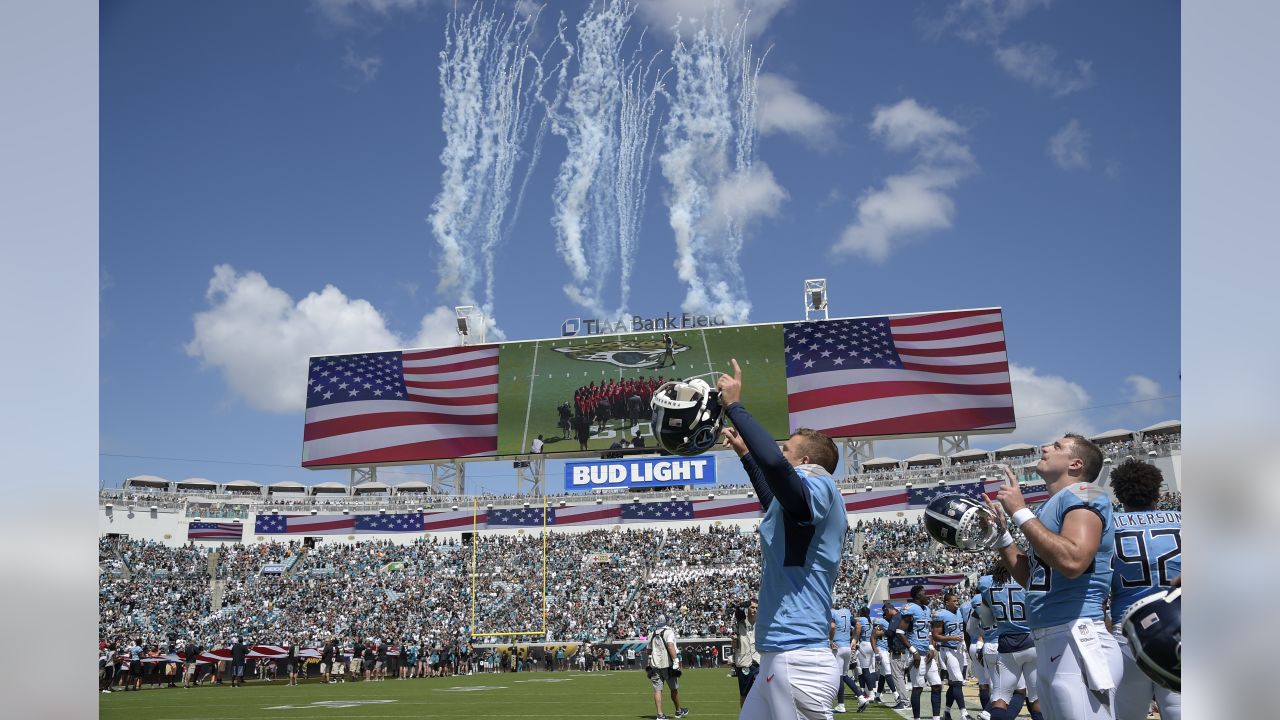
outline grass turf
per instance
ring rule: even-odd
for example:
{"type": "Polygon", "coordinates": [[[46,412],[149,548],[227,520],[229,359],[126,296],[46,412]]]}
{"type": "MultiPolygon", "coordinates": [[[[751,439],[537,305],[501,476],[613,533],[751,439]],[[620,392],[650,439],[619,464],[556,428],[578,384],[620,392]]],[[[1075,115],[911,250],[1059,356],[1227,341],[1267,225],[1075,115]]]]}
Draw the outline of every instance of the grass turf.
{"type": "MultiPolygon", "coordinates": [[[[293,720],[364,718],[474,718],[557,720],[563,719],[614,718],[621,720],[652,720],[655,714],[651,686],[641,670],[594,673],[556,672],[482,674],[469,676],[324,685],[315,680],[304,681],[297,687],[251,681],[244,687],[206,686],[189,689],[147,689],[142,692],[117,692],[99,696],[99,717],[103,720],[237,720],[249,718],[289,718],[293,720]]],[[[737,682],[723,669],[688,669],[681,678],[681,701],[690,708],[689,720],[737,718],[738,714],[737,682]]],[[[856,702],[847,716],[879,720],[901,717],[887,709],[874,706],[855,716],[856,702]]],[[[664,710],[669,718],[674,714],[669,695],[664,688],[664,710]]]]}
{"type": "MultiPolygon", "coordinates": [[[[790,430],[786,402],[786,378],[781,325],[777,324],[671,332],[681,351],[676,352],[677,368],[625,368],[601,358],[628,352],[626,348],[635,348],[631,358],[662,348],[661,333],[575,338],[505,344],[500,355],[498,434],[498,454],[526,453],[530,443],[539,433],[544,435],[547,453],[580,451],[576,438],[563,439],[558,423],[557,405],[573,399],[575,391],[593,381],[597,386],[609,380],[663,376],[667,379],[685,378],[704,373],[730,372],[730,358],[737,358],[744,372],[743,402],[771,434],[782,440],[790,430]]],[[[607,450],[618,434],[630,438],[625,422],[617,419],[606,432],[594,434],[589,442],[589,450],[607,450]]],[[[649,408],[641,410],[642,430],[647,430],[649,408]]],[[[714,385],[714,377],[702,378],[714,385]]]]}

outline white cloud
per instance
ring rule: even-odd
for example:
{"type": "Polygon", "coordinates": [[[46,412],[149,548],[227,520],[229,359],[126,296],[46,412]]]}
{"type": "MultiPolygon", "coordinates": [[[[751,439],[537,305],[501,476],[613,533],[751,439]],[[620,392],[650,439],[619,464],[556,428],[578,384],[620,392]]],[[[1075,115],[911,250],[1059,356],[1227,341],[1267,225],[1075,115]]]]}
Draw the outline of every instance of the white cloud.
{"type": "Polygon", "coordinates": [[[729,177],[716,188],[712,202],[712,210],[707,217],[710,222],[718,224],[726,220],[732,220],[740,227],[745,227],[757,219],[775,216],[788,194],[776,181],[770,169],[762,163],[758,163],[746,172],[736,173],[729,177]]]}
{"type": "Polygon", "coordinates": [[[1044,43],[1021,43],[1015,45],[995,48],[994,54],[998,64],[1013,77],[1026,81],[1034,87],[1050,90],[1055,97],[1061,97],[1091,87],[1093,83],[1092,62],[1076,59],[1074,72],[1061,70],[1056,63],[1057,51],[1044,43]]]}
{"type": "Polygon", "coordinates": [[[232,393],[256,409],[279,413],[297,412],[304,408],[308,357],[312,355],[456,345],[458,338],[454,330],[454,312],[441,306],[422,319],[417,336],[407,340],[387,328],[384,317],[366,300],[349,298],[332,284],[295,302],[284,290],[271,286],[262,274],[252,271],[241,273],[226,264],[216,266],[206,293],[210,308],[194,316],[194,338],[184,347],[189,356],[199,358],[204,366],[218,369],[232,393]]]}
{"type": "Polygon", "coordinates": [[[1047,153],[1057,166],[1065,170],[1086,169],[1090,167],[1088,152],[1090,137],[1089,133],[1083,129],[1078,120],[1073,119],[1050,138],[1047,153]]]}
{"type": "Polygon", "coordinates": [[[639,0],[638,5],[639,16],[653,29],[668,32],[680,20],[684,33],[697,28],[704,18],[709,18],[718,5],[722,9],[724,22],[731,26],[741,21],[742,17],[747,16],[746,29],[749,36],[759,35],[779,12],[790,4],[792,0],[639,0]]]}
{"type": "Polygon", "coordinates": [[[1124,381],[1127,387],[1126,396],[1130,401],[1136,402],[1149,401],[1162,396],[1163,391],[1159,383],[1152,379],[1142,375],[1134,374],[1126,377],[1124,381]]]}
{"type": "Polygon", "coordinates": [[[949,5],[940,18],[924,18],[921,22],[927,36],[934,38],[950,33],[970,43],[990,47],[997,64],[1009,74],[1039,89],[1049,89],[1056,98],[1092,87],[1093,81],[1091,61],[1076,59],[1073,70],[1063,70],[1056,64],[1057,52],[1052,46],[1042,43],[1023,42],[1007,45],[1001,42],[1002,37],[1012,24],[1036,9],[1048,9],[1051,0],[958,0],[949,5]]]}
{"type": "Polygon", "coordinates": [[[343,58],[344,67],[354,70],[360,77],[362,82],[367,84],[375,80],[383,62],[381,56],[360,57],[352,48],[348,47],[343,58]]]}
{"type": "Polygon", "coordinates": [[[933,21],[925,20],[926,29],[931,35],[936,36],[949,31],[970,42],[994,42],[1003,34],[1010,24],[1037,8],[1047,8],[1051,0],[958,0],[948,6],[942,18],[933,21]]]}
{"type": "Polygon", "coordinates": [[[380,19],[386,19],[392,12],[420,9],[432,4],[437,0],[312,0],[312,5],[325,20],[340,26],[349,26],[357,24],[358,20],[370,15],[376,16],[380,19]]]}
{"type": "Polygon", "coordinates": [[[1090,404],[1090,397],[1082,386],[1061,376],[1041,374],[1034,368],[1010,363],[1010,373],[1018,427],[1008,442],[1025,442],[1036,444],[1062,435],[1067,432],[1075,432],[1087,436],[1096,432],[1085,410],[1090,404]]]}
{"type": "Polygon", "coordinates": [[[790,79],[776,74],[763,73],[758,77],[757,89],[758,95],[757,126],[761,134],[783,133],[793,135],[814,145],[823,146],[831,144],[835,138],[834,129],[838,119],[835,115],[817,103],[798,92],[790,79]]]}
{"type": "Polygon", "coordinates": [[[951,227],[955,210],[954,203],[947,193],[978,167],[969,148],[964,142],[964,128],[936,111],[908,98],[892,106],[877,107],[870,127],[872,134],[880,138],[889,149],[900,151],[915,150],[917,163],[909,172],[889,177],[882,187],[865,192],[856,203],[857,219],[845,228],[833,249],[835,256],[860,255],[873,262],[884,262],[896,243],[923,233],[951,227]]]}

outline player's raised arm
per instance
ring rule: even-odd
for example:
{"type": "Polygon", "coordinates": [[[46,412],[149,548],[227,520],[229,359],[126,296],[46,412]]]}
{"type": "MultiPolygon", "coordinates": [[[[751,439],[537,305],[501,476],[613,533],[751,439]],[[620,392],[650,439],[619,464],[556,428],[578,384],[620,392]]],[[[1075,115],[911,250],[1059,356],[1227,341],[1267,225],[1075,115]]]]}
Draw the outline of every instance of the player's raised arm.
{"type": "MultiPolygon", "coordinates": [[[[789,515],[803,523],[813,519],[808,488],[793,466],[793,462],[784,455],[772,437],[747,411],[741,403],[742,371],[737,361],[732,359],[733,375],[722,374],[717,381],[720,402],[749,453],[741,458],[750,475],[752,463],[759,468],[768,489],[774,498],[778,500],[789,515]]],[[[810,461],[806,455],[796,459],[804,463],[810,461]]]]}

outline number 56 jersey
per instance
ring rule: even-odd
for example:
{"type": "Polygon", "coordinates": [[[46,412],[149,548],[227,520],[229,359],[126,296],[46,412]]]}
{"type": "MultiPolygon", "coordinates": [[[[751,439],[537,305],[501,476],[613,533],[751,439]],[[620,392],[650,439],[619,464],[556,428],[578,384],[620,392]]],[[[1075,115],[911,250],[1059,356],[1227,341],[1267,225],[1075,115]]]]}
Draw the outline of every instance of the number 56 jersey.
{"type": "Polygon", "coordinates": [[[1170,587],[1171,580],[1181,574],[1181,558],[1182,548],[1180,535],[1181,515],[1179,511],[1152,510],[1114,514],[1116,529],[1114,541],[1111,618],[1118,625],[1131,606],[1142,598],[1170,587]]]}

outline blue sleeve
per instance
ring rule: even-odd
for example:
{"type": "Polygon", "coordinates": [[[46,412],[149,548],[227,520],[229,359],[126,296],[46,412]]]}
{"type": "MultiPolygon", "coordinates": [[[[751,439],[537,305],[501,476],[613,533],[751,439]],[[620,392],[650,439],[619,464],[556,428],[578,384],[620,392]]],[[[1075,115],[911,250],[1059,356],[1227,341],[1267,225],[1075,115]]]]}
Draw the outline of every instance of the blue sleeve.
{"type": "Polygon", "coordinates": [[[782,454],[773,438],[745,409],[740,403],[734,403],[725,411],[744,441],[768,488],[791,518],[800,522],[810,522],[813,518],[809,491],[804,481],[782,454]]]}
{"type": "Polygon", "coordinates": [[[750,453],[739,458],[758,497],[762,510],[767,510],[773,499],[773,494],[765,480],[764,474],[750,453]]]}

